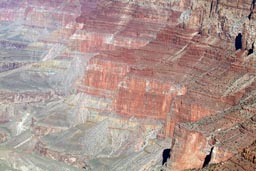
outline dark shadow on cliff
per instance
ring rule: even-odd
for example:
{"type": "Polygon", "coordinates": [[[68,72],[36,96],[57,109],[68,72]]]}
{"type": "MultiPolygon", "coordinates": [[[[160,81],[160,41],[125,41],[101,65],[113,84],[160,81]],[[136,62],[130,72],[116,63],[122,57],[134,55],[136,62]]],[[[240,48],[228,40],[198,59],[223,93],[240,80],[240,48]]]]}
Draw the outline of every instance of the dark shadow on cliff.
{"type": "Polygon", "coordinates": [[[248,55],[252,54],[253,52],[254,54],[254,44],[253,42],[251,49],[248,50],[248,55]]]}
{"type": "Polygon", "coordinates": [[[165,165],[167,161],[170,157],[170,155],[171,149],[164,149],[162,156],[163,157],[162,164],[163,165],[165,165]]]}
{"type": "Polygon", "coordinates": [[[235,42],[235,46],[236,50],[241,49],[242,49],[242,35],[240,32],[236,37],[235,42]]]}
{"type": "Polygon", "coordinates": [[[214,147],[212,147],[210,153],[206,156],[203,164],[203,168],[206,167],[207,167],[211,160],[212,154],[214,147]]]}

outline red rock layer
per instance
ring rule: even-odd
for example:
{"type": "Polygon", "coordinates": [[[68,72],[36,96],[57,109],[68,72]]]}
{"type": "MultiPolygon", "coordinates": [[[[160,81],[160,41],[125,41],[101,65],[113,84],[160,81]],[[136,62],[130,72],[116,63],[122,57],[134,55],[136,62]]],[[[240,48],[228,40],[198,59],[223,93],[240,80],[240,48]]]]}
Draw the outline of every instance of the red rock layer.
{"type": "Polygon", "coordinates": [[[111,50],[115,49],[115,47],[138,48],[143,46],[147,44],[150,40],[154,39],[158,31],[163,28],[169,16],[170,8],[162,7],[159,5],[157,9],[150,7],[146,7],[139,5],[136,3],[126,3],[119,1],[110,2],[108,1],[103,1],[97,4],[90,2],[85,2],[82,6],[82,12],[81,16],[77,18],[77,22],[84,23],[83,31],[79,34],[85,35],[83,39],[78,39],[74,41],[80,46],[80,50],[85,52],[92,51],[96,51],[100,49],[111,50]],[[94,10],[87,10],[94,7],[94,10]]]}
{"type": "MultiPolygon", "coordinates": [[[[237,107],[226,112],[219,114],[215,116],[207,117],[206,118],[194,123],[187,123],[181,124],[175,128],[174,136],[175,138],[175,144],[173,148],[171,159],[169,166],[173,170],[180,170],[192,168],[202,168],[206,156],[210,154],[210,150],[213,146],[213,151],[211,155],[211,159],[209,162],[213,163],[217,163],[229,160],[233,156],[237,154],[242,152],[244,148],[252,144],[256,137],[255,130],[255,117],[253,113],[248,113],[240,108],[237,107]],[[201,135],[199,139],[195,140],[195,134],[201,135]],[[183,161],[187,161],[187,163],[179,164],[183,161]],[[184,150],[184,146],[189,149],[190,150],[184,150]],[[197,151],[192,149],[197,148],[197,151]],[[192,150],[193,152],[189,151],[192,150]]],[[[248,106],[249,101],[247,101],[248,106]]]]}
{"type": "Polygon", "coordinates": [[[244,149],[243,152],[239,153],[232,157],[228,160],[219,164],[213,164],[203,169],[192,169],[191,171],[222,171],[239,170],[240,171],[256,170],[256,163],[255,158],[256,150],[256,146],[255,141],[254,143],[244,149]]]}
{"type": "Polygon", "coordinates": [[[205,153],[202,149],[207,145],[207,141],[201,133],[195,131],[187,130],[181,127],[176,127],[175,134],[175,144],[174,148],[172,152],[175,155],[172,155],[172,163],[171,168],[174,170],[181,170],[191,168],[201,168],[205,157],[205,153]],[[184,153],[178,153],[182,151],[184,153]],[[175,161],[173,161],[174,159],[175,157],[175,161]],[[183,154],[185,153],[186,155],[183,154]]]}
{"type": "Polygon", "coordinates": [[[90,91],[85,87],[84,92],[101,95],[104,90],[117,92],[116,96],[114,97],[113,110],[119,113],[129,116],[149,117],[150,118],[166,119],[167,113],[169,112],[171,101],[174,96],[184,94],[186,90],[182,87],[172,82],[172,79],[167,79],[160,75],[159,74],[160,70],[159,71],[154,68],[155,65],[160,68],[165,56],[174,54],[176,49],[166,49],[168,43],[173,43],[177,49],[180,48],[188,42],[187,37],[182,34],[176,35],[177,39],[172,37],[176,32],[173,28],[169,28],[159,34],[157,40],[150,43],[142,49],[130,51],[122,49],[112,52],[106,52],[105,55],[100,55],[91,59],[88,64],[84,84],[86,87],[90,87],[90,91]],[[150,49],[159,49],[153,51],[150,49]]]}
{"type": "Polygon", "coordinates": [[[86,70],[86,76],[84,80],[84,85],[88,87],[90,87],[90,89],[86,89],[88,93],[97,94],[99,95],[100,91],[108,90],[111,91],[117,90],[118,86],[121,81],[129,71],[129,68],[127,64],[121,62],[117,62],[109,60],[99,56],[100,57],[93,58],[89,61],[86,70]]]}
{"type": "MultiPolygon", "coordinates": [[[[238,77],[242,73],[230,69],[230,58],[231,42],[222,42],[214,37],[202,37],[196,34],[199,28],[196,27],[199,20],[191,18],[193,27],[184,27],[178,23],[180,21],[174,19],[179,17],[181,13],[177,11],[168,11],[170,26],[164,28],[155,36],[156,38],[145,46],[135,50],[118,50],[119,56],[114,52],[108,53],[108,57],[97,56],[97,60],[101,58],[106,64],[100,64],[104,69],[98,71],[92,67],[90,61],[88,67],[90,68],[86,75],[85,81],[85,85],[92,88],[114,91],[118,93],[114,99],[113,109],[118,112],[128,115],[144,116],[162,118],[167,114],[170,107],[163,110],[159,107],[167,102],[166,106],[171,106],[171,99],[159,94],[149,95],[144,89],[146,82],[150,82],[150,78],[158,79],[185,85],[189,89],[185,95],[174,100],[172,118],[173,122],[196,121],[202,118],[216,113],[236,104],[244,93],[238,93],[223,97],[223,93],[226,88],[225,85],[229,84],[238,77]],[[121,59],[123,68],[128,72],[115,73],[110,68],[115,66],[116,61],[121,59]],[[122,86],[118,88],[121,83],[129,84],[134,84],[134,87],[142,87],[135,89],[122,86]],[[150,104],[151,108],[144,107],[146,103],[150,104]],[[215,79],[221,76],[220,81],[215,79]],[[140,112],[137,108],[141,108],[140,112]],[[137,81],[130,81],[133,79],[137,81]]],[[[93,28],[94,32],[103,32],[103,37],[98,34],[99,38],[95,38],[95,43],[91,47],[99,47],[106,42],[106,35],[112,34],[114,30],[119,30],[122,19],[116,16],[121,13],[129,17],[134,8],[146,8],[139,6],[118,2],[108,5],[104,5],[98,6],[102,13],[97,13],[96,18],[84,17],[77,18],[80,22],[84,22],[84,30],[89,31],[93,28]],[[97,16],[101,19],[96,21],[97,16]],[[120,9],[126,9],[121,12],[120,9]]],[[[148,28],[151,22],[165,21],[161,17],[155,14],[155,20],[145,14],[144,16],[136,15],[127,23],[123,20],[126,30],[131,28],[131,31],[118,31],[118,35],[136,36],[141,34],[141,30],[136,26],[129,27],[129,23],[139,19],[146,23],[148,28]]],[[[172,4],[183,8],[187,8],[193,4],[188,1],[182,1],[178,4],[172,4]]],[[[176,125],[172,123],[171,133],[176,125]]],[[[86,42],[91,43],[91,38],[86,42]]],[[[91,45],[85,45],[90,49],[91,45]]],[[[149,8],[145,11],[153,9],[149,8]]]]}
{"type": "Polygon", "coordinates": [[[131,75],[125,78],[125,80],[121,82],[115,99],[114,106],[114,110],[118,112],[127,116],[135,116],[151,118],[160,119],[165,119],[167,114],[170,109],[170,103],[172,99],[176,92],[171,92],[171,89],[175,89],[172,84],[163,81],[157,80],[147,79],[131,75]]]}

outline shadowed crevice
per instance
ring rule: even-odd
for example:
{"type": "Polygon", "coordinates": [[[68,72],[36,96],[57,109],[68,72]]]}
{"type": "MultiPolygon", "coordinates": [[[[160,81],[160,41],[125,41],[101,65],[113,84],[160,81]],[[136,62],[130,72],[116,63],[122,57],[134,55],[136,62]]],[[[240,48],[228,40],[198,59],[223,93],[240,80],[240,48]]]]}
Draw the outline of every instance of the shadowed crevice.
{"type": "Polygon", "coordinates": [[[242,35],[240,32],[236,37],[235,42],[235,46],[236,50],[241,49],[242,49],[242,35]]]}
{"type": "Polygon", "coordinates": [[[248,50],[248,55],[252,54],[253,52],[254,54],[254,44],[253,42],[251,49],[248,50]]]}
{"type": "Polygon", "coordinates": [[[206,156],[203,164],[203,168],[206,167],[207,167],[211,160],[212,154],[214,147],[212,147],[210,153],[206,156]]]}
{"type": "Polygon", "coordinates": [[[170,155],[171,149],[164,149],[162,156],[163,157],[162,164],[163,165],[164,165],[168,162],[167,161],[170,157],[170,155]]]}

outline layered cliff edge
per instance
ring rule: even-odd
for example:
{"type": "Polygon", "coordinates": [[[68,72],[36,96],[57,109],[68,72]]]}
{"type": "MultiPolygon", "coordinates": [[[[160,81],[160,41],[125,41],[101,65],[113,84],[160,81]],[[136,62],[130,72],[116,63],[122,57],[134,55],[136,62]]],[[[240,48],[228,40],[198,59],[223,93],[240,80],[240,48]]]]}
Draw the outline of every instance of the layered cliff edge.
{"type": "Polygon", "coordinates": [[[23,124],[15,136],[3,129],[0,138],[9,147],[31,149],[40,155],[78,167],[90,168],[100,164],[102,168],[115,170],[130,169],[126,160],[132,161],[138,159],[141,163],[135,163],[133,169],[150,170],[159,161],[153,156],[161,154],[163,149],[155,141],[167,139],[171,150],[171,154],[164,170],[180,170],[203,167],[210,164],[224,163],[224,165],[209,168],[217,170],[223,167],[230,169],[238,166],[234,163],[242,157],[247,169],[255,169],[255,159],[244,154],[253,154],[256,136],[256,122],[255,118],[256,106],[256,60],[254,45],[256,38],[255,1],[245,0],[120,0],[113,1],[103,0],[92,1],[88,0],[42,1],[22,0],[24,1],[4,1],[0,3],[1,39],[1,70],[0,77],[4,80],[0,85],[0,96],[2,108],[0,120],[12,132],[12,120],[15,115],[23,118],[21,110],[32,113],[17,122],[23,124]],[[16,145],[16,139],[24,139],[29,138],[16,145]],[[53,141],[54,137],[63,141],[53,141]],[[96,143],[102,148],[96,148],[96,143]],[[148,156],[145,160],[142,155],[148,156]],[[146,148],[149,143],[151,148],[146,148]],[[114,160],[119,156],[119,161],[114,160]],[[96,159],[102,160],[96,163],[96,159]],[[79,142],[73,140],[77,138],[79,142]]]}
{"type": "Polygon", "coordinates": [[[212,164],[202,169],[192,169],[189,171],[200,171],[198,170],[205,171],[220,171],[239,170],[255,170],[256,168],[255,161],[256,163],[255,159],[256,149],[255,151],[256,146],[255,145],[255,140],[251,145],[247,147],[241,152],[232,157],[228,160],[224,162],[216,164],[212,164]]]}
{"type": "MultiPolygon", "coordinates": [[[[249,120],[255,113],[251,110],[245,110],[244,104],[253,94],[255,87],[254,78],[255,72],[253,52],[255,36],[254,27],[254,2],[248,1],[184,1],[156,2],[145,1],[143,5],[136,2],[130,2],[125,8],[127,12],[124,18],[129,18],[123,31],[115,33],[115,39],[125,38],[131,24],[140,18],[140,23],[136,26],[140,28],[143,21],[147,26],[152,22],[159,27],[158,33],[151,32],[152,37],[141,37],[148,27],[138,31],[130,30],[130,34],[141,40],[147,40],[142,47],[131,45],[132,50],[120,49],[104,53],[97,60],[116,62],[120,65],[128,65],[128,70],[126,66],[118,77],[108,69],[104,72],[104,63],[92,63],[103,70],[88,69],[88,73],[85,77],[85,85],[99,89],[118,92],[114,99],[113,110],[126,116],[149,117],[162,120],[165,124],[164,135],[172,137],[174,141],[171,158],[167,166],[173,170],[179,170],[196,167],[201,168],[212,147],[214,156],[210,163],[216,163],[227,160],[255,140],[254,134],[255,128],[253,120],[250,126],[250,133],[235,133],[240,124],[249,120]],[[151,12],[151,16],[147,14],[145,8],[149,10],[151,6],[157,6],[156,9],[162,14],[162,18],[151,12]],[[189,125],[197,125],[197,129],[183,128],[180,124],[189,125]],[[240,108],[234,116],[228,112],[234,108],[240,108]],[[94,81],[96,73],[103,76],[94,81]],[[202,122],[206,122],[208,127],[200,127],[202,122]],[[143,11],[140,16],[134,15],[138,11],[143,11]],[[217,120],[211,120],[214,116],[219,116],[217,120]],[[229,145],[238,147],[229,149],[229,145]],[[160,28],[163,19],[165,24],[160,28]],[[136,12],[132,13],[133,9],[137,8],[136,12]],[[167,86],[169,81],[171,85],[167,86]]],[[[83,30],[90,30],[86,24],[90,21],[90,17],[81,17],[77,20],[85,24],[83,30]]],[[[118,6],[122,6],[124,2],[119,1],[112,4],[111,8],[118,6]]],[[[98,20],[102,17],[92,19],[97,27],[104,28],[98,24],[98,20]]],[[[254,105],[254,100],[250,98],[251,102],[249,108],[254,105]]],[[[106,11],[105,17],[114,17],[109,15],[106,11]]],[[[102,11],[107,8],[101,5],[102,11]]],[[[123,46],[121,42],[116,46],[123,46]]],[[[114,24],[114,28],[119,27],[114,24]]]]}

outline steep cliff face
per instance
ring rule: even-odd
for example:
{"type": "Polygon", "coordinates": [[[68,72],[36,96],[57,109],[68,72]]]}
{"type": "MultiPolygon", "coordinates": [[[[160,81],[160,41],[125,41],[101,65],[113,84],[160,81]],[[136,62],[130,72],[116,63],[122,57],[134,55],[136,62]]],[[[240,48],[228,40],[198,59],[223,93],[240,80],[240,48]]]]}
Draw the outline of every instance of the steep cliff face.
{"type": "Polygon", "coordinates": [[[149,78],[146,79],[142,77],[137,77],[132,75],[125,78],[120,84],[114,104],[114,110],[122,114],[129,116],[135,116],[151,118],[160,119],[166,119],[168,113],[170,109],[170,105],[172,98],[178,94],[178,93],[182,93],[181,90],[175,87],[170,83],[159,80],[153,80],[149,78]]]}
{"type": "Polygon", "coordinates": [[[80,50],[85,52],[92,51],[97,51],[100,49],[109,50],[114,49],[117,47],[134,48],[138,48],[144,46],[148,43],[155,38],[156,34],[164,27],[169,16],[170,10],[168,7],[171,3],[163,2],[159,2],[151,3],[150,1],[146,2],[142,2],[114,1],[115,2],[108,1],[90,2],[84,1],[82,5],[82,12],[81,16],[76,19],[77,22],[84,24],[83,29],[78,35],[79,39],[73,40],[80,46],[80,50]],[[144,3],[148,5],[144,6],[144,3]]]}
{"type": "Polygon", "coordinates": [[[86,77],[84,81],[84,83],[86,86],[98,89],[107,90],[116,90],[118,87],[118,85],[125,76],[129,71],[129,68],[127,64],[121,62],[117,62],[105,59],[100,57],[95,57],[90,60],[86,69],[86,77]],[[97,77],[94,76],[97,75],[97,77]]]}
{"type": "MultiPolygon", "coordinates": [[[[121,29],[113,18],[118,11],[113,10],[104,17],[112,17],[112,19],[103,17],[104,21],[115,21],[103,26],[96,21],[96,29],[109,28],[108,34],[112,34],[113,42],[120,36],[127,35],[126,28],[137,28],[129,25],[136,20],[143,21],[148,29],[153,20],[155,24],[165,22],[162,27],[151,29],[157,32],[151,32],[152,37],[143,37],[150,40],[142,46],[135,44],[127,47],[136,49],[130,50],[125,50],[117,55],[114,54],[115,48],[102,48],[106,50],[112,50],[112,58],[99,57],[112,62],[122,60],[122,65],[126,65],[128,69],[115,77],[109,75],[108,79],[113,78],[111,82],[104,78],[101,86],[90,86],[117,92],[113,101],[113,111],[128,116],[147,117],[163,120],[167,134],[177,140],[173,148],[170,168],[180,170],[193,167],[202,167],[210,146],[208,141],[209,137],[197,131],[185,129],[180,132],[176,124],[182,122],[188,122],[195,123],[203,118],[211,117],[221,112],[239,105],[242,99],[247,97],[255,87],[254,78],[253,45],[255,38],[255,34],[253,30],[254,3],[250,1],[206,1],[196,0],[186,1],[181,0],[158,3],[151,2],[139,3],[135,1],[130,3],[116,2],[110,8],[123,7],[131,11],[138,10],[148,11],[157,6],[158,13],[148,16],[146,12],[140,17],[132,15],[126,11],[122,13],[126,16],[115,20],[121,19],[126,29],[113,34],[112,30],[121,29]],[[152,82],[152,77],[156,80],[166,80],[156,83],[152,82]],[[152,83],[158,92],[151,91],[152,83]],[[183,91],[175,88],[184,87],[183,91]],[[168,88],[172,93],[166,93],[168,88]],[[171,86],[164,86],[170,82],[171,86]]],[[[224,161],[237,152],[216,147],[214,152],[217,156],[214,162],[224,161]]],[[[80,16],[79,21],[85,24],[83,29],[88,31],[92,21],[86,17],[80,16]]],[[[129,30],[128,36],[135,36],[137,41],[142,38],[140,29],[129,30]]],[[[89,71],[86,80],[90,77],[97,77],[89,71]]],[[[103,5],[99,8],[107,8],[107,5],[103,5]]],[[[108,71],[100,71],[104,73],[108,75],[108,71]]],[[[113,46],[113,43],[109,43],[108,47],[113,46]]],[[[120,41],[117,46],[123,46],[120,41]]],[[[246,146],[240,143],[241,148],[246,146]]],[[[102,46],[102,40],[98,45],[102,46]]]]}
{"type": "MultiPolygon", "coordinates": [[[[102,169],[111,170],[161,170],[158,166],[163,148],[171,148],[171,157],[164,169],[179,170],[204,167],[205,163],[210,164],[229,161],[255,141],[255,96],[256,84],[254,43],[256,39],[255,24],[255,1],[247,0],[120,0],[113,1],[105,0],[37,0],[39,1],[27,0],[17,1],[0,1],[0,79],[0,98],[1,106],[0,121],[5,129],[0,128],[0,143],[6,143],[7,146],[29,151],[33,150],[39,155],[66,163],[77,167],[98,170],[102,169]],[[168,145],[160,145],[165,137],[168,145]],[[139,160],[135,165],[134,160],[139,160]]],[[[249,148],[244,151],[246,160],[254,160],[249,148]]]]}
{"type": "Polygon", "coordinates": [[[221,170],[225,171],[234,170],[245,170],[243,171],[250,170],[254,170],[256,169],[255,160],[255,140],[252,144],[245,148],[244,149],[244,150],[233,156],[228,160],[227,161],[216,164],[212,164],[202,169],[192,169],[189,171],[210,171],[221,170]]]}

